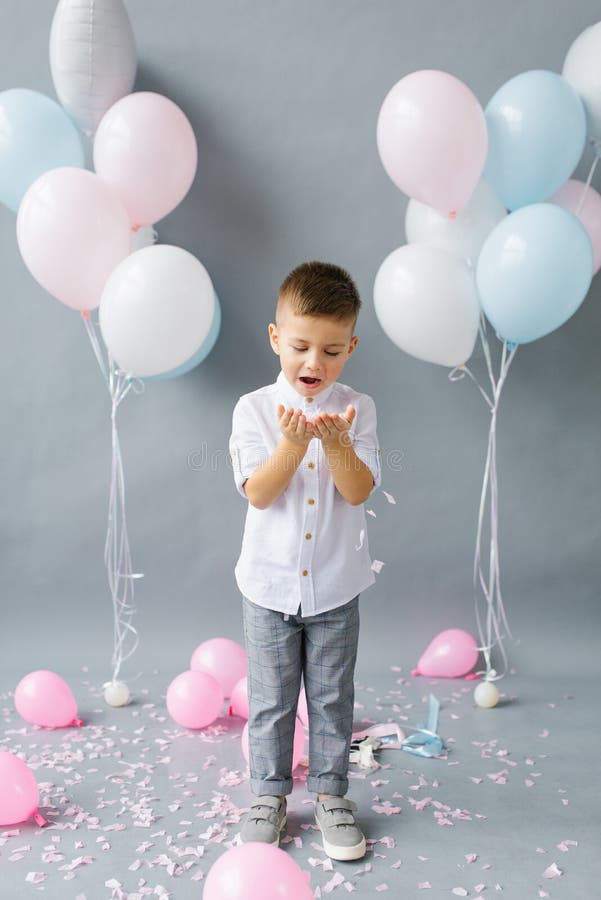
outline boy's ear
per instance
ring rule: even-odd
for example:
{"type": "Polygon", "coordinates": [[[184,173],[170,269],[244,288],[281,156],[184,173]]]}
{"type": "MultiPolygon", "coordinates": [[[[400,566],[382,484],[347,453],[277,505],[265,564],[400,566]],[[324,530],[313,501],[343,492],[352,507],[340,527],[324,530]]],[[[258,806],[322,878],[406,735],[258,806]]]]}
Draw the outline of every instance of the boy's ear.
{"type": "Polygon", "coordinates": [[[268,328],[268,333],[270,341],[271,346],[275,354],[279,356],[279,345],[276,325],[273,323],[269,323],[268,328]]]}

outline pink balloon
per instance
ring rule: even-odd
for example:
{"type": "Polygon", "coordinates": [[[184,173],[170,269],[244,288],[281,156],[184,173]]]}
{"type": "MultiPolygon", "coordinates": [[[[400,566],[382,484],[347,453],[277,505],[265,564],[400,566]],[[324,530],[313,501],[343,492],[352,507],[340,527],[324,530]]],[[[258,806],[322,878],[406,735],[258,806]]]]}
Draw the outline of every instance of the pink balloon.
{"type": "Polygon", "coordinates": [[[247,686],[248,678],[245,676],[237,682],[232,690],[230,708],[231,714],[239,716],[247,720],[249,713],[248,706],[248,691],[247,686]]]}
{"type": "Polygon", "coordinates": [[[436,677],[459,677],[470,671],[476,663],[478,656],[477,644],[472,635],[460,629],[449,629],[438,634],[430,643],[419,660],[417,669],[413,670],[412,674],[436,677]]]}
{"type": "Polygon", "coordinates": [[[201,643],[194,651],[191,658],[190,669],[208,672],[221,684],[225,697],[230,697],[234,687],[239,680],[247,674],[247,657],[245,649],[239,643],[227,638],[214,638],[201,643]]]}
{"type": "Polygon", "coordinates": [[[12,825],[25,821],[36,813],[39,802],[39,793],[35,777],[27,764],[14,754],[0,749],[0,826],[12,825]]]}
{"type": "Polygon", "coordinates": [[[94,138],[94,167],[99,176],[113,187],[125,206],[133,226],[151,225],[161,219],[177,206],[189,191],[195,175],[197,164],[197,146],[195,136],[189,121],[180,108],[167,97],[151,92],[134,92],[120,99],[107,111],[100,122],[94,138]]]}
{"type": "Polygon", "coordinates": [[[64,167],[51,170],[43,174],[29,187],[20,205],[17,218],[17,237],[19,249],[27,267],[37,282],[62,303],[76,310],[92,310],[99,305],[105,282],[112,271],[130,252],[130,224],[125,209],[109,187],[95,174],[84,169],[64,167]]]}
{"type": "Polygon", "coordinates": [[[224,699],[222,689],[216,679],[204,672],[188,670],[178,675],[169,685],[166,696],[166,703],[169,714],[179,724],[187,728],[198,729],[210,725],[220,714],[224,699]]]}
{"type": "Polygon", "coordinates": [[[310,874],[301,869],[290,855],[278,847],[266,843],[252,842],[232,847],[220,856],[210,869],[204,884],[203,900],[312,900],[313,894],[310,885],[310,874]]]}
{"type": "Polygon", "coordinates": [[[484,112],[476,97],[464,83],[448,73],[435,70],[420,70],[407,75],[394,85],[385,98],[379,113],[377,128],[377,144],[383,166],[394,183],[409,196],[445,213],[457,212],[466,206],[483,172],[488,148],[488,136],[484,112]]]}
{"type": "Polygon", "coordinates": [[[15,706],[19,714],[28,722],[41,726],[55,728],[78,724],[76,702],[68,685],[56,672],[45,670],[36,670],[23,677],[16,687],[14,697],[15,706]]]}
{"type": "MultiPolygon", "coordinates": [[[[293,748],[292,771],[296,768],[304,754],[305,748],[305,736],[302,724],[300,720],[296,718],[293,742],[293,748]]],[[[249,763],[249,739],[248,732],[249,726],[247,721],[241,733],[241,744],[243,755],[247,763],[249,763]]]]}
{"type": "Polygon", "coordinates": [[[297,709],[297,716],[301,721],[304,726],[308,727],[309,723],[307,702],[305,689],[304,686],[300,692],[297,709]]]}
{"type": "Polygon", "coordinates": [[[587,231],[592,244],[593,252],[593,275],[601,268],[601,195],[589,185],[581,206],[580,205],[585,187],[584,183],[574,179],[570,179],[551,197],[549,201],[577,215],[587,231]]]}

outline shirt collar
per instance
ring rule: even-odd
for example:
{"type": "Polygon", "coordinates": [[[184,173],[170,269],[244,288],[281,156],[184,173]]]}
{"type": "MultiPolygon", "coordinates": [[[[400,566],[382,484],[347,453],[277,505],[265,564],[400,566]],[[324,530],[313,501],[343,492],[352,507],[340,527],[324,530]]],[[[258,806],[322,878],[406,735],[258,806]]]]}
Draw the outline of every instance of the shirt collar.
{"type": "MultiPolygon", "coordinates": [[[[276,382],[278,386],[280,395],[287,405],[297,408],[304,406],[308,398],[296,391],[288,381],[285,376],[282,369],[277,377],[276,382]]],[[[313,402],[309,404],[312,408],[322,408],[329,398],[336,383],[335,382],[317,394],[313,395],[313,402]]]]}

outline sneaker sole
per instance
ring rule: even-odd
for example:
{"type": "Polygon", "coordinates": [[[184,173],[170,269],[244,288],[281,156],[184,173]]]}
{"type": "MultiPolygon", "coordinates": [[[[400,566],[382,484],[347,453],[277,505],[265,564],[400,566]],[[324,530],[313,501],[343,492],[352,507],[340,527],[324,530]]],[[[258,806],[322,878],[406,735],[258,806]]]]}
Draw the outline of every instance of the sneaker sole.
{"type": "MultiPolygon", "coordinates": [[[[280,840],[281,835],[285,828],[287,823],[287,816],[285,815],[281,822],[279,831],[276,840],[272,842],[260,842],[262,843],[266,843],[273,846],[279,846],[280,840]]],[[[245,843],[252,843],[249,841],[245,842],[242,838],[240,832],[234,838],[233,844],[238,845],[245,843]]]]}
{"type": "Polygon", "coordinates": [[[366,852],[366,842],[365,837],[356,845],[347,847],[334,845],[329,843],[324,836],[323,831],[319,822],[316,817],[316,822],[320,829],[322,836],[322,841],[324,850],[329,857],[338,861],[351,861],[362,858],[366,852]]]}

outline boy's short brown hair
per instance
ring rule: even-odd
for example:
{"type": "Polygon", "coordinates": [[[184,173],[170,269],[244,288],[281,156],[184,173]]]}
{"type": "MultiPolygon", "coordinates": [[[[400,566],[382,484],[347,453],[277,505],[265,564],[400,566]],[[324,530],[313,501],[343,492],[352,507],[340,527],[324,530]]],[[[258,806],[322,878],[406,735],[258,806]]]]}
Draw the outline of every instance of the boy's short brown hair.
{"type": "Polygon", "coordinates": [[[315,261],[302,263],[290,272],[280,286],[276,308],[276,319],[283,304],[287,303],[295,314],[315,316],[324,315],[352,323],[353,334],[361,305],[361,300],[356,286],[350,274],[344,269],[334,264],[315,261]]]}

